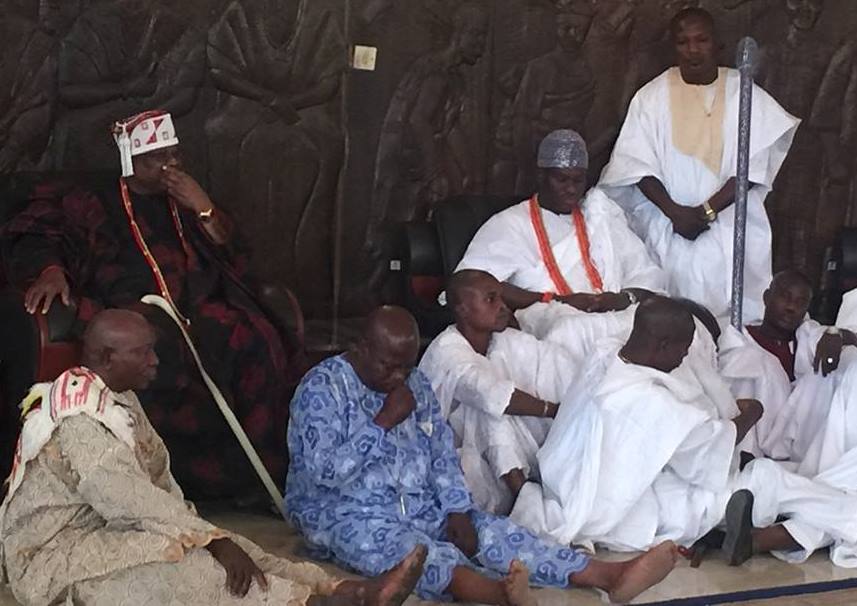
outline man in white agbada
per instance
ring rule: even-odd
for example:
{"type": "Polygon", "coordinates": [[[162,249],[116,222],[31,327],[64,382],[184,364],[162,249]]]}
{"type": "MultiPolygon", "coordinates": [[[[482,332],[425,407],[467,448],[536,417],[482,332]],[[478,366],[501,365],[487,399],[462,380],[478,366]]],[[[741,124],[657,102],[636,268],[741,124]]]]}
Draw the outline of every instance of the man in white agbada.
{"type": "Polygon", "coordinates": [[[720,341],[719,363],[723,376],[730,382],[734,397],[758,399],[765,404],[765,414],[740,446],[755,455],[796,462],[803,460],[812,441],[825,424],[833,395],[838,388],[842,373],[851,363],[857,353],[852,346],[857,345],[857,336],[849,330],[823,326],[807,316],[813,293],[812,285],[804,275],[794,270],[786,270],[775,275],[763,297],[765,308],[762,323],[747,325],[740,334],[729,326],[720,341]]]}
{"type": "MultiPolygon", "coordinates": [[[[638,233],[667,274],[669,293],[704,303],[717,317],[725,317],[729,311],[732,257],[739,93],[739,72],[718,66],[716,60],[718,46],[712,16],[703,9],[691,8],[677,13],[670,28],[679,66],[669,69],[640,89],[632,100],[609,164],[605,167],[598,186],[625,208],[632,228],[638,233]]],[[[761,294],[771,278],[771,230],[763,203],[791,144],[799,120],[783,110],[764,90],[754,85],[750,148],[750,189],[748,202],[744,316],[751,321],[762,317],[761,294]]]]}
{"type": "Polygon", "coordinates": [[[445,416],[452,426],[466,481],[477,504],[492,513],[507,514],[526,480],[538,480],[536,455],[558,410],[558,402],[573,379],[576,363],[563,347],[537,340],[531,335],[510,327],[511,313],[502,298],[502,285],[490,274],[477,270],[461,270],[452,276],[447,286],[447,304],[454,312],[455,322],[430,343],[419,365],[431,382],[445,416]]]}
{"type": "Polygon", "coordinates": [[[616,329],[616,325],[630,324],[631,315],[621,322],[621,312],[652,291],[662,291],[665,286],[665,275],[649,256],[643,243],[630,229],[621,209],[598,188],[587,189],[588,154],[585,142],[579,134],[570,130],[557,130],[546,136],[539,146],[537,162],[537,193],[530,198],[493,216],[476,233],[456,270],[476,269],[488,272],[503,283],[503,298],[515,314],[522,329],[541,338],[559,321],[572,325],[567,333],[575,336],[563,342],[576,355],[584,355],[593,340],[616,329]]]}
{"type": "Polygon", "coordinates": [[[726,520],[724,549],[731,564],[739,564],[754,552],[771,551],[788,561],[802,561],[816,549],[832,544],[831,557],[837,565],[857,565],[853,558],[857,544],[857,496],[789,472],[772,460],[756,459],[739,472],[734,449],[763,413],[758,401],[746,400],[737,402],[738,415],[729,420],[716,412],[724,407],[714,401],[683,362],[694,334],[693,318],[682,304],[659,296],[641,304],[636,312],[633,331],[626,344],[606,345],[576,380],[582,388],[564,400],[538,458],[543,485],[525,484],[510,517],[517,522],[563,542],[591,541],[615,550],[640,550],[666,538],[688,546],[726,520]],[[775,524],[779,515],[789,518],[783,524],[775,524]]]}

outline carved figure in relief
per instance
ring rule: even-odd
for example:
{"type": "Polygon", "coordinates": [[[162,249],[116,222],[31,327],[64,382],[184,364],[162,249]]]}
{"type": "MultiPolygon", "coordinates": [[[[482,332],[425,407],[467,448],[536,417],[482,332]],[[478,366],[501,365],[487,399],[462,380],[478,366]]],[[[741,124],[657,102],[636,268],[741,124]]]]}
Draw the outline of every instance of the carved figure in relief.
{"type": "Polygon", "coordinates": [[[854,148],[852,139],[857,83],[854,42],[836,43],[816,27],[824,7],[824,0],[783,0],[782,6],[789,19],[788,31],[763,50],[762,71],[756,79],[775,95],[786,109],[803,120],[776,184],[771,207],[776,209],[773,219],[778,238],[775,243],[775,258],[780,266],[802,264],[814,271],[820,269],[825,247],[829,245],[845,219],[852,154],[847,153],[854,148]]]}
{"type": "Polygon", "coordinates": [[[5,3],[3,18],[0,22],[0,34],[4,47],[0,60],[0,119],[0,173],[38,168],[42,164],[44,151],[49,138],[56,90],[56,32],[62,25],[60,7],[53,1],[20,3],[16,2],[5,3]]]}
{"type": "Polygon", "coordinates": [[[367,233],[367,246],[376,271],[375,280],[384,269],[385,246],[384,236],[389,234],[392,224],[428,216],[434,203],[464,190],[465,181],[472,172],[468,167],[476,152],[456,127],[462,115],[466,86],[465,67],[475,65],[483,54],[489,27],[489,16],[479,4],[468,3],[458,8],[453,17],[453,33],[447,48],[427,54],[415,61],[400,80],[389,105],[379,139],[371,211],[367,233]]]}
{"type": "Polygon", "coordinates": [[[278,257],[259,264],[259,272],[268,279],[291,280],[306,298],[329,296],[331,231],[338,178],[342,165],[344,141],[338,102],[341,76],[345,66],[345,42],[336,14],[320,0],[236,0],[230,3],[209,32],[208,55],[210,73],[217,90],[216,108],[205,124],[209,145],[209,172],[214,195],[225,200],[243,201],[232,210],[249,232],[255,234],[257,251],[276,251],[278,257]],[[313,275],[316,279],[293,282],[296,275],[313,275]],[[282,275],[285,268],[295,274],[282,275]]]}
{"type": "Polygon", "coordinates": [[[58,63],[58,113],[52,146],[54,166],[59,169],[102,169],[116,166],[115,152],[108,138],[95,136],[118,115],[130,115],[152,106],[171,112],[177,120],[193,109],[205,75],[201,31],[192,25],[194,20],[181,16],[172,4],[131,0],[95,0],[83,11],[60,43],[58,63]]]}
{"type": "Polygon", "coordinates": [[[514,104],[514,145],[518,163],[518,176],[515,191],[523,193],[533,191],[535,186],[535,168],[532,161],[539,144],[547,134],[555,130],[564,129],[586,132],[585,125],[594,98],[595,80],[592,70],[582,54],[581,49],[592,21],[592,12],[578,4],[566,8],[557,18],[557,47],[548,53],[528,62],[514,104]]]}

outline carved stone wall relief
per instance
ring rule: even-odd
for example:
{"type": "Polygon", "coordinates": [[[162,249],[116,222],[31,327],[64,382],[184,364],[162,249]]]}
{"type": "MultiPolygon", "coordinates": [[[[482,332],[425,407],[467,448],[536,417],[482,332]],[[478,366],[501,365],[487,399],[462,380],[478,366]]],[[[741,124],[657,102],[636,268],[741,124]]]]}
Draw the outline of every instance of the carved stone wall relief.
{"type": "Polygon", "coordinates": [[[188,169],[209,188],[214,198],[234,215],[253,248],[255,269],[262,277],[294,287],[310,316],[330,317],[336,291],[342,315],[358,314],[389,294],[383,290],[401,222],[426,217],[439,199],[458,193],[528,194],[533,185],[532,157],[539,139],[552,128],[569,127],[582,131],[591,147],[593,181],[607,160],[631,96],[642,85],[672,63],[667,27],[670,16],[687,4],[710,9],[720,27],[723,63],[733,63],[735,43],[744,35],[755,35],[764,50],[758,82],[804,122],[769,202],[777,267],[800,266],[817,277],[824,251],[842,225],[857,220],[854,154],[857,143],[857,47],[851,33],[857,25],[857,5],[848,0],[476,0],[465,4],[451,0],[186,0],[0,0],[0,82],[0,171],[119,168],[107,127],[114,119],[157,106],[174,112],[188,169]],[[348,51],[353,44],[376,46],[379,55],[374,72],[348,69],[348,51]]]}

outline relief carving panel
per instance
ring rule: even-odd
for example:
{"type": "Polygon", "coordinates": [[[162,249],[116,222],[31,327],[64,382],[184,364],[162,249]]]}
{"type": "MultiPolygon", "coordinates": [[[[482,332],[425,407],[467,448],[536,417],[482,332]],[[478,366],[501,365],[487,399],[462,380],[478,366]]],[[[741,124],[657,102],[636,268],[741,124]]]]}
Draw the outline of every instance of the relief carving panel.
{"type": "Polygon", "coordinates": [[[823,256],[841,226],[857,221],[854,157],[857,140],[857,46],[851,34],[857,26],[857,7],[849,0],[473,0],[465,4],[451,0],[186,0],[0,0],[0,82],[0,172],[119,168],[107,127],[113,120],[155,106],[174,113],[189,170],[208,187],[214,199],[236,217],[255,252],[254,263],[259,277],[294,287],[311,317],[331,317],[337,296],[341,315],[357,314],[392,293],[384,290],[402,221],[426,218],[440,199],[459,193],[529,194],[533,186],[532,159],[541,136],[555,128],[576,128],[590,141],[593,180],[606,162],[633,92],[672,63],[666,23],[683,6],[698,5],[712,11],[720,28],[723,63],[732,64],[736,42],[745,34],[755,35],[763,49],[758,81],[803,123],[768,204],[774,230],[775,263],[780,267],[798,265],[818,277],[823,256]],[[348,69],[349,50],[356,43],[379,48],[375,72],[348,69]]]}

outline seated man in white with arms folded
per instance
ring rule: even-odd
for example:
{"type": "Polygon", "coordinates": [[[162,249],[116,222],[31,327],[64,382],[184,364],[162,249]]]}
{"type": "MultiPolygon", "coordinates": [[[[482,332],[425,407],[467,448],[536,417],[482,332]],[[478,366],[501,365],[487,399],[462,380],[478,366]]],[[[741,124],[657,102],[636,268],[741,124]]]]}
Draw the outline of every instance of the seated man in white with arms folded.
{"type": "Polygon", "coordinates": [[[735,447],[762,415],[762,406],[755,400],[738,400],[734,418],[722,418],[723,403],[714,402],[684,362],[694,334],[694,321],[684,304],[658,296],[641,304],[636,311],[633,331],[627,342],[599,342],[599,355],[594,355],[576,383],[582,387],[564,400],[538,457],[543,485],[525,484],[510,517],[518,523],[562,542],[589,541],[617,550],[639,550],[668,538],[688,547],[723,521],[727,524],[724,550],[731,564],[739,564],[755,552],[771,551],[787,561],[802,562],[816,549],[831,545],[831,557],[836,565],[857,566],[857,497],[826,483],[788,472],[779,462],[758,458],[738,472],[735,447]],[[788,519],[781,524],[776,523],[780,514],[788,519]]]}
{"type": "Polygon", "coordinates": [[[524,482],[538,479],[536,455],[558,410],[558,402],[574,378],[576,362],[564,348],[510,327],[511,313],[502,298],[502,285],[490,274],[477,270],[462,270],[454,274],[447,285],[447,300],[456,322],[435,338],[426,351],[419,365],[431,382],[445,417],[452,426],[466,481],[477,504],[490,513],[508,514],[524,482]]]}
{"type": "Polygon", "coordinates": [[[478,269],[488,272],[503,283],[503,299],[516,314],[522,329],[538,337],[559,341],[577,355],[584,355],[592,340],[631,322],[621,320],[623,314],[585,312],[621,312],[652,291],[660,291],[666,286],[663,272],[650,258],[643,243],[630,229],[621,209],[597,188],[587,189],[588,154],[585,143],[578,133],[570,130],[557,130],[546,136],[539,146],[537,164],[538,192],[530,198],[491,217],[476,233],[457,269],[478,269]],[[569,324],[559,337],[553,339],[550,334],[558,323],[569,324]]]}
{"type": "MultiPolygon", "coordinates": [[[[731,294],[732,252],[736,182],[739,85],[738,70],[718,67],[716,57],[718,47],[713,17],[703,9],[691,8],[679,12],[671,22],[670,30],[679,65],[669,69],[639,90],[632,101],[608,166],[603,171],[599,185],[626,210],[631,225],[666,272],[670,294],[689,298],[705,305],[719,318],[728,315],[731,294]]],[[[745,272],[744,315],[747,320],[760,320],[762,293],[771,278],[771,230],[763,203],[791,145],[799,120],[786,112],[763,89],[754,85],[750,148],[750,189],[748,203],[745,272]]]]}

